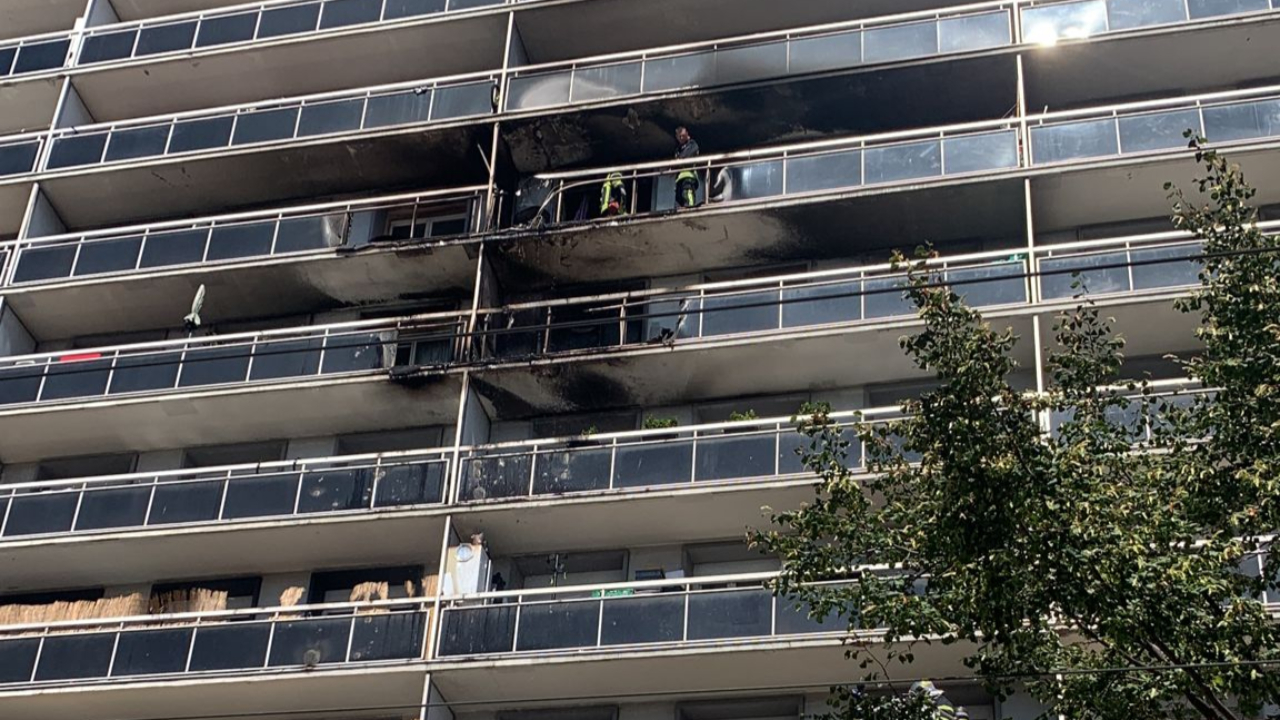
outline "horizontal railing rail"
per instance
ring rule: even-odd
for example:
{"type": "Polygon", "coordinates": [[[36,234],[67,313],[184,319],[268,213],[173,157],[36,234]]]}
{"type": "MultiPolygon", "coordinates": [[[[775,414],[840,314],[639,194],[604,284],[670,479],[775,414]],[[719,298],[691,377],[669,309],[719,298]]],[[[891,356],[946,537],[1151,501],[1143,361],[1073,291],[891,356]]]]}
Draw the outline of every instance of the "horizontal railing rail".
{"type": "Polygon", "coordinates": [[[110,531],[138,527],[159,527],[319,515],[445,503],[452,456],[451,450],[439,449],[385,454],[302,459],[289,461],[0,485],[0,540],[27,539],[38,536],[110,531]]]}
{"type": "Polygon", "coordinates": [[[0,40],[0,80],[41,73],[61,70],[69,64],[72,47],[71,41],[78,35],[78,31],[61,31],[28,36],[7,40],[0,40]]]}
{"type": "Polygon", "coordinates": [[[91,619],[0,627],[0,685],[44,685],[116,680],[134,681],[148,677],[217,672],[298,669],[340,664],[421,661],[434,601],[425,597],[360,603],[336,603],[237,610],[91,619]]]}
{"type": "Polygon", "coordinates": [[[312,377],[379,372],[394,366],[398,343],[415,341],[411,334],[429,332],[432,348],[417,348],[415,364],[450,364],[456,359],[456,341],[465,326],[467,313],[440,313],[387,320],[369,321],[203,337],[0,358],[0,407],[62,401],[83,402],[90,399],[263,382],[289,382],[312,377]]]}
{"type": "Polygon", "coordinates": [[[157,223],[72,234],[64,234],[0,243],[0,284],[23,285],[232,262],[248,259],[332,252],[342,247],[379,240],[382,234],[370,225],[364,238],[351,238],[352,218],[361,213],[393,212],[414,233],[421,224],[460,205],[465,221],[461,233],[415,238],[419,241],[451,241],[474,235],[485,187],[475,186],[447,190],[391,196],[353,202],[319,204],[263,212],[239,213],[199,219],[157,223]]]}

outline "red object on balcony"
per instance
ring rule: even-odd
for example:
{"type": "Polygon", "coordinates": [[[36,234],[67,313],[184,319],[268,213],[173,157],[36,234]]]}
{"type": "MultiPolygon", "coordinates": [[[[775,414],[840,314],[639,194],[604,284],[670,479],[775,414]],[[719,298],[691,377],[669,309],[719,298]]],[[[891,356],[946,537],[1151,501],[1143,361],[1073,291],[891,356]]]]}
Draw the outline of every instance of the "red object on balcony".
{"type": "Polygon", "coordinates": [[[62,356],[59,358],[59,362],[74,362],[98,359],[102,358],[102,353],[93,352],[91,353],[82,353],[62,356]]]}

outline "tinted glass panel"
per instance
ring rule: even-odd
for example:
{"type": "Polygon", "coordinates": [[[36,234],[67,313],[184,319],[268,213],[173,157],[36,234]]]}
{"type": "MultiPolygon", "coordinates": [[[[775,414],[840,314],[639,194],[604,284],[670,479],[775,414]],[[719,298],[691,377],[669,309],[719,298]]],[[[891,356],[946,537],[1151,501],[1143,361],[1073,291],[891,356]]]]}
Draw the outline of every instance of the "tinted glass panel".
{"type": "Polygon", "coordinates": [[[386,0],[384,14],[384,19],[390,20],[445,11],[446,0],[386,0]]]}
{"type": "Polygon", "coordinates": [[[84,40],[79,59],[79,64],[88,64],[126,58],[131,55],[137,34],[136,30],[90,36],[84,40]]]}
{"type": "Polygon", "coordinates": [[[1280,101],[1262,101],[1215,107],[1207,107],[1203,109],[1206,136],[1212,141],[1229,141],[1273,136],[1280,133],[1280,101]]]}
{"type": "Polygon", "coordinates": [[[176,384],[181,355],[178,351],[171,353],[154,353],[120,357],[116,362],[116,366],[109,389],[110,394],[117,394],[172,389],[176,384]]]}
{"type": "Polygon", "coordinates": [[[208,18],[202,22],[196,42],[197,47],[203,47],[252,40],[257,23],[257,13],[208,18]]]}
{"type": "Polygon", "coordinates": [[[209,521],[217,518],[222,495],[223,481],[209,481],[205,482],[160,484],[156,489],[149,524],[168,524],[209,521]]]}
{"type": "Polygon", "coordinates": [[[939,21],[939,51],[945,53],[971,51],[1002,46],[1011,43],[1010,14],[1002,12],[965,17],[943,19],[939,21]]]}
{"type": "Polygon", "coordinates": [[[364,100],[343,101],[305,106],[302,110],[298,130],[298,137],[349,131],[359,129],[364,100]]]}
{"type": "Polygon", "coordinates": [[[664,58],[649,59],[645,63],[644,91],[651,92],[701,86],[713,83],[715,79],[715,53],[703,53],[664,58]]]}
{"type": "Polygon", "coordinates": [[[188,152],[228,146],[234,119],[230,117],[216,117],[175,123],[169,148],[170,153],[188,152]]]}
{"type": "Polygon", "coordinates": [[[398,466],[381,469],[385,473],[379,480],[374,502],[376,506],[381,507],[440,502],[443,497],[442,493],[445,471],[448,463],[442,462],[425,464],[398,466]]]}
{"type": "Polygon", "coordinates": [[[18,74],[60,68],[64,65],[69,47],[69,40],[59,40],[49,42],[26,45],[20,48],[14,65],[13,74],[18,74]]]}
{"type": "Polygon", "coordinates": [[[35,681],[42,681],[106,677],[115,640],[115,634],[86,634],[80,635],[46,637],[43,645],[35,677],[35,681]]]}
{"type": "Polygon", "coordinates": [[[770,434],[736,437],[731,435],[721,438],[699,440],[697,450],[696,480],[702,481],[711,480],[741,479],[771,476],[775,475],[775,460],[777,456],[776,436],[770,434]]]}
{"type": "Polygon", "coordinates": [[[197,628],[189,669],[194,672],[261,667],[265,666],[266,654],[271,625],[264,623],[254,623],[197,628]]]}
{"type": "Polygon", "coordinates": [[[1188,5],[1192,19],[1246,12],[1268,10],[1268,0],[1188,0],[1188,5]]]}
{"type": "Polygon", "coordinates": [[[72,135],[59,138],[55,140],[49,157],[48,164],[50,168],[57,168],[96,164],[101,161],[107,138],[106,132],[79,136],[72,135]]]}
{"type": "Polygon", "coordinates": [[[570,88],[572,80],[572,73],[568,71],[551,73],[515,77],[510,81],[507,107],[512,110],[536,108],[568,103],[570,99],[570,88]]]}
{"type": "Polygon", "coordinates": [[[488,82],[440,88],[435,91],[435,100],[431,116],[431,120],[439,120],[476,115],[490,114],[493,112],[492,99],[493,84],[488,82]]]}
{"type": "Polygon", "coordinates": [[[188,49],[193,45],[196,29],[196,22],[187,22],[176,24],[145,28],[141,30],[135,55],[140,56],[188,49]]]}
{"type": "Polygon", "coordinates": [[[579,102],[604,99],[624,95],[640,93],[641,87],[641,63],[633,62],[577,70],[574,75],[572,91],[572,101],[579,102]]]}
{"type": "Polygon", "coordinates": [[[440,651],[441,656],[452,656],[509,652],[513,651],[513,639],[517,609],[514,605],[495,605],[480,608],[445,611],[442,621],[440,651]]]}
{"type": "Polygon", "coordinates": [[[8,683],[29,682],[32,676],[37,653],[39,646],[40,638],[21,639],[0,641],[0,683],[8,683]]]}
{"type": "Polygon", "coordinates": [[[776,635],[800,634],[843,631],[847,628],[834,612],[819,618],[810,618],[810,607],[802,603],[798,604],[780,598],[777,603],[776,635]]]}
{"type": "Polygon", "coordinates": [[[369,128],[423,122],[429,120],[432,93],[429,89],[420,94],[409,92],[369,98],[364,127],[369,128]]]}
{"type": "Polygon", "coordinates": [[[149,485],[92,490],[84,493],[75,529],[79,531],[111,528],[140,526],[144,524],[151,491],[149,485]]]}
{"type": "Polygon", "coordinates": [[[633,487],[691,482],[692,478],[692,441],[630,447],[619,447],[617,451],[615,474],[615,487],[633,487]]]}
{"type": "Polygon", "coordinates": [[[395,612],[373,615],[359,615],[355,620],[350,655],[350,662],[365,662],[383,660],[417,658],[421,656],[425,615],[417,612],[395,612]]]}
{"type": "Polygon", "coordinates": [[[273,252],[275,254],[313,250],[335,247],[343,243],[346,224],[346,215],[331,215],[283,220],[279,224],[273,252]]]}
{"type": "Polygon", "coordinates": [[[241,114],[237,121],[232,144],[249,144],[284,139],[293,137],[298,117],[299,109],[297,107],[241,114]]]}
{"type": "Polygon", "coordinates": [[[277,623],[270,653],[269,665],[274,666],[311,665],[345,662],[346,654],[352,619],[345,618],[325,619],[277,623]]]}
{"type": "Polygon", "coordinates": [[[246,257],[270,255],[276,224],[271,222],[253,224],[222,226],[213,229],[207,256],[208,261],[225,260],[246,257]]]}
{"type": "Polygon", "coordinates": [[[327,374],[384,368],[382,340],[376,335],[351,334],[331,336],[326,340],[324,357],[321,372],[327,374]]]}
{"type": "Polygon", "coordinates": [[[245,381],[248,369],[250,348],[247,344],[226,347],[194,348],[187,351],[181,371],[180,386],[184,387],[241,382],[245,381]]]}
{"type": "Polygon", "coordinates": [[[49,367],[40,398],[43,401],[101,396],[105,394],[111,366],[111,360],[71,360],[52,363],[49,367]]]}
{"type": "Polygon", "coordinates": [[[951,288],[970,305],[976,307],[1021,303],[1027,300],[1025,275],[1026,267],[1022,262],[1010,262],[1000,265],[953,270],[946,271],[946,279],[954,284],[951,288]]]}
{"type": "Polygon", "coordinates": [[[382,0],[332,0],[324,5],[320,26],[323,29],[373,22],[377,22],[380,18],[382,0]]]}
{"type": "Polygon", "coordinates": [[[1059,39],[1072,39],[1088,37],[1106,31],[1107,27],[1107,8],[1104,0],[1088,0],[1081,2],[1027,8],[1022,11],[1023,35],[1025,41],[1032,43],[1050,43],[1059,39]]]}
{"type": "Polygon", "coordinates": [[[1134,263],[1132,270],[1134,289],[1139,290],[1184,286],[1198,284],[1201,265],[1196,260],[1187,259],[1197,256],[1203,251],[1203,247],[1197,244],[1162,248],[1154,248],[1131,251],[1131,257],[1134,263]],[[1167,259],[1171,262],[1158,262],[1167,259]]]}
{"type": "Polygon", "coordinates": [[[683,634],[685,596],[681,594],[656,595],[622,599],[610,599],[603,605],[602,645],[617,645],[681,641],[683,634]]]}
{"type": "Polygon", "coordinates": [[[843,68],[855,66],[861,62],[862,40],[859,31],[796,40],[791,42],[790,73],[800,73],[843,68]]]}
{"type": "Polygon", "coordinates": [[[333,469],[302,474],[298,512],[305,513],[330,512],[364,508],[369,506],[373,468],[353,468],[351,469],[333,469]]]}
{"type": "Polygon", "coordinates": [[[937,24],[931,21],[900,26],[868,29],[864,32],[864,60],[869,63],[890,61],[936,54],[938,46],[937,24]]]}
{"type": "Polygon", "coordinates": [[[0,146],[0,176],[14,175],[32,172],[39,147],[39,142],[16,144],[0,146]]]}
{"type": "Polygon", "coordinates": [[[914,305],[899,288],[903,288],[907,285],[903,278],[889,278],[887,279],[871,279],[864,281],[864,313],[866,318],[874,318],[915,315],[917,310],[914,305]]]}
{"type": "Polygon", "coordinates": [[[17,366],[0,369],[0,405],[34,402],[38,393],[41,380],[42,370],[39,366],[17,366]]]}
{"type": "Polygon", "coordinates": [[[943,145],[945,173],[949,175],[1012,168],[1018,166],[1016,133],[1005,132],[944,139],[943,145]]]}
{"type": "Polygon", "coordinates": [[[1031,140],[1034,162],[1045,163],[1118,154],[1117,133],[1115,120],[1110,119],[1077,122],[1053,126],[1033,127],[1031,131],[1031,140]]]}
{"type": "Polygon", "coordinates": [[[163,155],[170,130],[169,124],[164,126],[142,128],[129,130],[118,130],[111,135],[105,159],[109,161],[163,155]]]}
{"type": "Polygon", "coordinates": [[[702,300],[703,312],[701,316],[702,328],[702,336],[707,337],[719,335],[762,331],[775,329],[780,325],[779,290],[757,293],[749,293],[719,297],[707,297],[702,300]]]}
{"type": "Polygon", "coordinates": [[[142,238],[137,236],[107,240],[100,240],[82,244],[75,268],[75,276],[81,276],[133,270],[137,263],[142,244],[142,238]]]}
{"type": "Polygon", "coordinates": [[[17,54],[17,48],[12,47],[0,48],[0,77],[8,76],[12,68],[13,62],[17,54]]]}
{"type": "Polygon", "coordinates": [[[56,278],[68,277],[72,269],[76,253],[76,245],[64,245],[42,248],[38,247],[24,250],[20,256],[14,276],[14,283],[28,282],[56,278]]]}
{"type": "Polygon", "coordinates": [[[480,501],[498,498],[520,497],[529,493],[531,484],[532,459],[531,455],[511,455],[511,456],[471,458],[465,461],[463,469],[463,484],[461,498],[465,501],[480,501]]]}
{"type": "Polygon", "coordinates": [[[1121,30],[1166,23],[1180,22],[1186,19],[1187,12],[1185,0],[1109,0],[1108,5],[1110,29],[1121,30]]]}
{"type": "Polygon", "coordinates": [[[189,230],[175,232],[151,234],[146,239],[142,253],[141,267],[156,267],[172,265],[200,263],[203,259],[208,230],[189,230]]]}
{"type": "Polygon", "coordinates": [[[179,673],[185,670],[193,629],[179,629],[127,632],[121,633],[112,670],[113,676],[179,673]]]}
{"type": "Polygon", "coordinates": [[[923,142],[869,149],[865,150],[865,174],[867,183],[883,183],[937,176],[941,174],[941,147],[937,141],[923,142]]]}
{"type": "Polygon", "coordinates": [[[570,648],[591,647],[597,644],[600,602],[579,602],[526,605],[521,609],[520,630],[517,640],[517,651],[532,651],[570,648]]]}
{"type": "Polygon", "coordinates": [[[785,302],[782,309],[784,327],[796,327],[859,320],[862,312],[861,285],[857,280],[851,282],[785,289],[782,296],[785,302]]]}
{"type": "Polygon", "coordinates": [[[717,179],[717,186],[723,179],[728,182],[727,199],[738,200],[758,199],[778,196],[783,193],[783,163],[779,160],[732,166],[726,169],[723,177],[717,179]]]}
{"type": "Polygon", "coordinates": [[[1118,252],[1075,257],[1048,258],[1041,261],[1041,293],[1044,298],[1059,298],[1129,291],[1129,278],[1126,253],[1118,252]],[[1078,282],[1082,287],[1072,287],[1078,282]]]}
{"type": "Polygon", "coordinates": [[[767,636],[771,634],[773,597],[766,590],[748,590],[691,594],[689,600],[688,639],[695,640],[767,636]]]}
{"type": "Polygon", "coordinates": [[[537,475],[534,480],[533,493],[539,495],[569,493],[608,489],[610,476],[611,452],[608,448],[570,450],[541,454],[537,458],[537,475]]]}
{"type": "Polygon", "coordinates": [[[1136,152],[1174,149],[1187,147],[1189,141],[1183,134],[1186,130],[1191,130],[1198,134],[1202,132],[1198,112],[1194,110],[1179,110],[1168,112],[1119,118],[1120,147],[1122,152],[1136,152]]]}
{"type": "Polygon", "coordinates": [[[717,82],[722,83],[733,83],[783,75],[787,72],[787,45],[784,41],[759,45],[718,50],[716,54],[716,62],[717,82]]]}
{"type": "Polygon", "coordinates": [[[809,192],[857,186],[862,182],[861,152],[851,151],[790,159],[786,163],[786,178],[788,194],[809,192]]]}
{"type": "Polygon", "coordinates": [[[299,476],[294,473],[246,478],[233,478],[228,485],[222,518],[231,519],[292,514],[298,489],[299,476]]]}
{"type": "Polygon", "coordinates": [[[317,338],[297,341],[260,344],[254,348],[254,357],[249,380],[264,380],[315,375],[319,369],[322,340],[317,338]]]}
{"type": "Polygon", "coordinates": [[[6,525],[4,535],[10,537],[35,534],[68,532],[71,528],[79,493],[73,492],[50,492],[18,495],[11,500],[10,516],[6,525]]]}
{"type": "Polygon", "coordinates": [[[320,3],[269,10],[262,13],[257,36],[259,39],[312,31],[316,29],[320,10],[320,3]]]}

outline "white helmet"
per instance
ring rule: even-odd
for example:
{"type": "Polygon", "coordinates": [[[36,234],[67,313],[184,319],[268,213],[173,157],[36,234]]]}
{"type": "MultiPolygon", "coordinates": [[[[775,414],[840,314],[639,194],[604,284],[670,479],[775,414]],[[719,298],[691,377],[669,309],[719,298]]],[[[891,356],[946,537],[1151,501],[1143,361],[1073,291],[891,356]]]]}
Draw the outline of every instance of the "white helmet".
{"type": "Polygon", "coordinates": [[[943,692],[936,687],[931,681],[925,680],[914,682],[910,689],[912,693],[921,693],[931,698],[936,698],[942,696],[943,692]]]}

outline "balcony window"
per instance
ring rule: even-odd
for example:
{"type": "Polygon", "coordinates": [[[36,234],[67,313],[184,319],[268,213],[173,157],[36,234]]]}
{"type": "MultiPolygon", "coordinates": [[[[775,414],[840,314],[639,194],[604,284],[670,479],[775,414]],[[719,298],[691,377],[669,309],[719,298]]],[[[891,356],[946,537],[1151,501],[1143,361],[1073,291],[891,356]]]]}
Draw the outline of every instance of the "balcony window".
{"type": "Polygon", "coordinates": [[[169,149],[171,154],[225,147],[230,144],[235,117],[226,116],[174,122],[169,149]]]}
{"type": "Polygon", "coordinates": [[[135,55],[142,56],[176,51],[190,48],[194,40],[197,25],[195,21],[141,28],[139,32],[135,55]]]}
{"type": "Polygon", "coordinates": [[[892,61],[935,54],[938,50],[938,27],[936,21],[925,22],[868,29],[864,31],[864,61],[870,63],[892,61]]]}
{"type": "Polygon", "coordinates": [[[111,134],[105,158],[106,161],[122,160],[159,155],[163,155],[170,133],[170,127],[166,125],[127,130],[119,130],[111,134]]]}
{"type": "Polygon", "coordinates": [[[65,39],[24,45],[19,50],[12,74],[20,74],[60,68],[65,64],[71,41],[65,39]]]}
{"type": "Polygon", "coordinates": [[[36,156],[40,146],[38,142],[30,142],[5,145],[0,145],[0,176],[24,174],[33,171],[36,156]]]}
{"type": "Polygon", "coordinates": [[[359,130],[364,106],[364,100],[357,99],[305,105],[302,109],[298,125],[297,136],[302,137],[359,130]]]}
{"type": "Polygon", "coordinates": [[[1109,27],[1113,30],[1123,30],[1161,24],[1180,22],[1186,20],[1187,10],[1186,0],[1109,0],[1108,5],[1109,27]]]}
{"type": "Polygon", "coordinates": [[[321,3],[317,2],[304,5],[299,5],[263,11],[260,17],[257,38],[261,39],[314,31],[317,27],[320,11],[321,3]]]}
{"type": "Polygon", "coordinates": [[[90,35],[85,39],[78,59],[81,64],[87,64],[103,62],[127,58],[131,56],[137,37],[137,30],[90,35]]]}
{"type": "Polygon", "coordinates": [[[1000,12],[952,18],[939,19],[939,51],[943,53],[973,51],[1007,45],[1011,39],[1010,16],[1006,11],[1000,12]]]}
{"type": "Polygon", "coordinates": [[[805,716],[803,697],[774,697],[772,698],[751,698],[727,700],[702,700],[680,703],[677,707],[676,718],[680,720],[791,720],[805,716]]]}
{"type": "MultiPolygon", "coordinates": [[[[313,573],[307,595],[309,604],[322,604],[341,603],[422,597],[424,586],[424,568],[420,566],[402,566],[397,567],[336,571],[313,573]]],[[[330,610],[323,614],[349,614],[351,610],[330,610]]]]}
{"type": "Polygon", "coordinates": [[[1192,19],[1199,19],[1237,13],[1263,11],[1269,9],[1268,0],[1187,0],[1187,5],[1192,19]]]}
{"type": "Polygon", "coordinates": [[[1185,109],[1123,117],[1119,118],[1119,140],[1121,151],[1127,153],[1178,149],[1187,147],[1187,140],[1183,133],[1190,130],[1197,134],[1201,132],[1199,113],[1193,109],[1185,109]]]}
{"type": "Polygon", "coordinates": [[[386,0],[384,14],[384,20],[398,19],[442,12],[446,9],[446,0],[386,0]]]}
{"type": "Polygon", "coordinates": [[[252,144],[292,138],[298,122],[299,110],[298,106],[278,109],[244,113],[237,116],[232,144],[237,145],[252,144]]]}
{"type": "Polygon", "coordinates": [[[106,144],[107,133],[93,133],[84,135],[68,135],[55,139],[49,156],[48,165],[51,169],[97,164],[101,162],[106,144]]]}
{"type": "Polygon", "coordinates": [[[329,29],[379,21],[382,7],[382,0],[331,0],[324,5],[320,23],[320,29],[329,29]]]}
{"type": "Polygon", "coordinates": [[[212,17],[202,20],[195,47],[206,47],[252,40],[258,19],[257,12],[217,17],[212,17]]]}
{"type": "Polygon", "coordinates": [[[258,607],[262,580],[259,576],[238,578],[159,583],[152,587],[149,604],[151,614],[171,614],[245,609],[258,607]]]}

